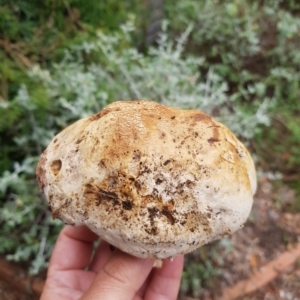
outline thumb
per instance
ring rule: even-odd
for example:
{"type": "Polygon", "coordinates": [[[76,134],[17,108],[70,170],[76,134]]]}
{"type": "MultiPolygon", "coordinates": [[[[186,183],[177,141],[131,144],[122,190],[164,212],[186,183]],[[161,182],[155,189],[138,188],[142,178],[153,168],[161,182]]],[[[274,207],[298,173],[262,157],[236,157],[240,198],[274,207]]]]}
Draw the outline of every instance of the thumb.
{"type": "Polygon", "coordinates": [[[86,300],[84,299],[92,300],[107,299],[105,300],[125,299],[123,300],[129,299],[131,300],[142,285],[152,270],[153,264],[153,259],[145,259],[134,257],[121,251],[116,249],[102,269],[100,271],[87,291],[80,300],[86,300]]]}

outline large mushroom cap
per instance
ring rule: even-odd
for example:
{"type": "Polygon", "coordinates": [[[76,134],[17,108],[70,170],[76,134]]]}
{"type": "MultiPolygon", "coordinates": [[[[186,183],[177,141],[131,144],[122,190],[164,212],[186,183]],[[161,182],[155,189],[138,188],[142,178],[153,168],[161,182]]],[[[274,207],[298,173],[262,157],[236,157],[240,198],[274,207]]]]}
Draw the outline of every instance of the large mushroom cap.
{"type": "Polygon", "coordinates": [[[233,232],[242,227],[250,212],[256,185],[256,178],[254,164],[246,148],[233,134],[229,129],[199,110],[181,110],[165,106],[149,101],[120,101],[110,105],[94,116],[80,120],[64,130],[55,137],[42,155],[37,168],[37,176],[40,187],[46,196],[54,216],[69,224],[87,226],[108,242],[126,252],[139,257],[150,257],[162,259],[189,252],[204,244],[233,232]]]}

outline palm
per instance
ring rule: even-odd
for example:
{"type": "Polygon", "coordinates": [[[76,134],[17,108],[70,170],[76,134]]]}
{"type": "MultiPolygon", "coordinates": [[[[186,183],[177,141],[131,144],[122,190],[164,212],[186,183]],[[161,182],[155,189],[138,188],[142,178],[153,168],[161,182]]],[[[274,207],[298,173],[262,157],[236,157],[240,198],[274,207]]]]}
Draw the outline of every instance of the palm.
{"type": "MultiPolygon", "coordinates": [[[[79,299],[91,284],[94,279],[96,274],[90,271],[76,270],[71,270],[69,271],[58,271],[53,277],[49,276],[47,280],[52,282],[46,287],[51,290],[51,294],[53,299],[58,299],[75,300],[79,299]]],[[[44,298],[47,299],[49,298],[44,298]]]]}

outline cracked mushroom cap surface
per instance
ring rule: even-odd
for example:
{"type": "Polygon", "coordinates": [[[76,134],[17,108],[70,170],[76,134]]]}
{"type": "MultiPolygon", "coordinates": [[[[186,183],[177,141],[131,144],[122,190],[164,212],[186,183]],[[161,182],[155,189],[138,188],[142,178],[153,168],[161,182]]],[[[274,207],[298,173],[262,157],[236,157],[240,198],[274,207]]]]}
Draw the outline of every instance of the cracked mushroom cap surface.
{"type": "Polygon", "coordinates": [[[164,259],[189,252],[202,245],[231,233],[242,227],[250,212],[256,187],[256,175],[253,161],[245,146],[239,141],[229,129],[199,110],[182,110],[165,106],[149,101],[119,101],[109,105],[100,112],[88,118],[79,120],[56,135],[41,157],[37,169],[37,179],[40,187],[47,199],[54,218],[58,218],[71,225],[85,225],[109,243],[122,250],[138,257],[164,259]]]}

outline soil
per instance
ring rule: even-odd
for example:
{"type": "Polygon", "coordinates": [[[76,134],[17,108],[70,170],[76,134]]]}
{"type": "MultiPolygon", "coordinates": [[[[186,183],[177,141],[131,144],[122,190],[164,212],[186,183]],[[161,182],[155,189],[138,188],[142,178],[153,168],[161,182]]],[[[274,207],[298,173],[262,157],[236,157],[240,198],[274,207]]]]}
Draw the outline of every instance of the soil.
{"type": "Polygon", "coordinates": [[[294,268],[285,274],[283,274],[274,280],[262,289],[249,296],[242,297],[236,299],[239,300],[296,300],[300,300],[300,285],[299,287],[300,279],[300,269],[294,269],[294,268]]]}
{"type": "Polygon", "coordinates": [[[7,300],[33,300],[33,299],[30,295],[25,293],[25,294],[20,291],[15,289],[15,287],[8,283],[0,280],[0,299],[7,300]]]}

